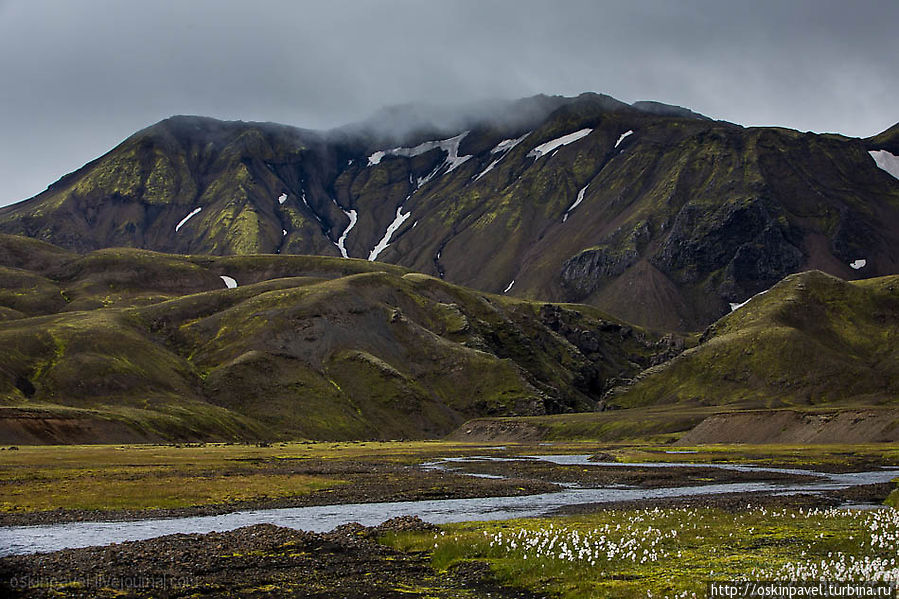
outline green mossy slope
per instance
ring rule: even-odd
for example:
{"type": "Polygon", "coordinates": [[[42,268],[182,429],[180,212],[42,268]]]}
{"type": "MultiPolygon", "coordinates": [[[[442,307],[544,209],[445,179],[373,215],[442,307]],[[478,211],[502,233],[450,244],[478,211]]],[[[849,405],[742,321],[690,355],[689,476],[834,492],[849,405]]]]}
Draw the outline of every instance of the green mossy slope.
{"type": "MultiPolygon", "coordinates": [[[[106,249],[83,255],[67,254],[65,263],[43,262],[39,272],[2,265],[0,342],[5,357],[0,366],[0,404],[6,406],[3,418],[32,418],[36,410],[59,417],[99,418],[123,423],[135,430],[135,438],[314,438],[323,439],[418,438],[443,436],[468,418],[489,415],[522,415],[592,410],[602,393],[619,377],[632,376],[667,346],[650,333],[607,318],[594,308],[537,303],[480,293],[393,266],[359,260],[306,256],[175,256],[134,249],[106,249]],[[236,278],[239,287],[227,290],[220,276],[236,278]]],[[[7,237],[3,242],[18,253],[34,241],[7,237]]]]}
{"type": "Polygon", "coordinates": [[[772,408],[792,406],[863,406],[896,405],[899,400],[899,277],[894,276],[847,282],[814,270],[789,277],[714,324],[706,331],[703,342],[666,363],[647,370],[630,386],[611,393],[608,402],[612,406],[627,407],[677,403],[721,406],[731,408],[772,408]]]}

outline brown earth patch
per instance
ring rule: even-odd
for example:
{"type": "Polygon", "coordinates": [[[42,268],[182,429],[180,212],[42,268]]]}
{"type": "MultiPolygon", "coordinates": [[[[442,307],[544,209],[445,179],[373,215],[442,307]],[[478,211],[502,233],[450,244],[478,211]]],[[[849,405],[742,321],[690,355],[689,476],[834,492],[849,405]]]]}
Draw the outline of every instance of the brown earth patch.
{"type": "Polygon", "coordinates": [[[87,442],[94,443],[138,443],[157,442],[161,438],[132,429],[124,423],[79,416],[69,416],[34,410],[21,410],[13,408],[2,408],[0,412],[0,444],[38,445],[47,444],[75,444],[87,442]]]}
{"type": "Polygon", "coordinates": [[[526,443],[539,441],[546,436],[546,427],[535,424],[513,420],[493,419],[478,419],[467,422],[444,439],[450,441],[479,442],[494,442],[503,443],[507,442],[526,443]]]}
{"type": "Polygon", "coordinates": [[[837,444],[899,442],[899,409],[846,410],[813,413],[788,410],[756,411],[713,415],[705,419],[679,439],[675,444],[687,446],[714,443],[791,444],[837,444]]]}

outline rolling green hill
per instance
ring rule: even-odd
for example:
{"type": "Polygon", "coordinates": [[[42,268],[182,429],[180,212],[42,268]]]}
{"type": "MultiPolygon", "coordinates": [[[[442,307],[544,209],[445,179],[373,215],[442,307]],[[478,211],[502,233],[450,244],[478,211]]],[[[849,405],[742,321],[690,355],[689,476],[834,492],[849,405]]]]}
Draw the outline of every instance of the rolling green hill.
{"type": "Polygon", "coordinates": [[[652,405],[714,405],[729,409],[899,406],[899,275],[847,282],[815,270],[790,276],[711,326],[705,333],[703,342],[664,364],[645,370],[630,386],[614,389],[607,398],[608,405],[624,408],[652,405]]]}
{"type": "Polygon", "coordinates": [[[490,442],[584,439],[605,441],[645,439],[688,446],[712,443],[790,444],[899,443],[899,275],[848,282],[815,270],[788,276],[771,289],[756,296],[708,328],[697,345],[615,387],[604,396],[604,411],[590,413],[472,419],[452,434],[455,439],[490,442]]]}
{"type": "Polygon", "coordinates": [[[0,436],[7,442],[310,438],[321,439],[412,438],[441,436],[473,416],[556,413],[590,410],[617,378],[633,376],[671,344],[646,331],[617,321],[590,307],[541,303],[481,293],[384,263],[319,256],[199,256],[160,254],[138,249],[104,249],[81,255],[26,238],[0,234],[0,348],[0,436]],[[226,289],[226,277],[237,285],[226,289]]]}

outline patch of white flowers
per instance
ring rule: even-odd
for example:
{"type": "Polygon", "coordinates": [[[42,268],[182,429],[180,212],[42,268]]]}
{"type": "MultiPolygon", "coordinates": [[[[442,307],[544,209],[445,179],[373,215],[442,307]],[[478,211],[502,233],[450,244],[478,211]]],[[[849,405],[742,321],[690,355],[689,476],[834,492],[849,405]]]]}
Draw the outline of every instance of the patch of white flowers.
{"type": "Polygon", "coordinates": [[[655,509],[637,512],[620,523],[603,525],[586,531],[551,524],[546,528],[532,530],[523,528],[516,531],[483,532],[491,549],[520,553],[523,560],[553,560],[595,566],[599,563],[615,560],[621,560],[638,564],[647,564],[671,556],[679,531],[677,527],[658,528],[648,523],[663,515],[664,510],[655,509]]]}
{"type": "MultiPolygon", "coordinates": [[[[865,531],[865,535],[861,540],[861,548],[868,555],[858,556],[841,552],[828,552],[827,556],[791,562],[770,570],[753,570],[751,577],[759,579],[770,579],[798,581],[803,580],[876,581],[899,583],[899,510],[887,509],[868,511],[850,511],[830,509],[798,510],[798,517],[815,518],[823,520],[834,518],[844,519],[849,518],[855,519],[865,531]]],[[[786,518],[787,511],[771,513],[786,518]]],[[[855,540],[850,536],[849,541],[855,540]]]]}
{"type": "MultiPolygon", "coordinates": [[[[899,587],[899,510],[852,511],[843,509],[774,509],[747,505],[745,510],[732,514],[732,523],[717,516],[710,517],[703,510],[654,508],[620,514],[620,518],[589,528],[553,523],[537,528],[513,526],[483,533],[488,556],[519,559],[532,567],[549,569],[560,567],[585,568],[601,576],[632,566],[651,566],[657,562],[664,569],[673,561],[686,561],[690,568],[708,566],[708,579],[792,580],[884,581],[899,587]],[[794,555],[771,556],[772,564],[737,573],[727,558],[732,550],[744,551],[769,537],[776,546],[781,531],[791,530],[794,555]],[[722,565],[725,571],[715,571],[722,565]],[[785,520],[790,526],[782,528],[785,520]]],[[[670,580],[672,586],[655,598],[648,589],[646,599],[696,599],[701,581],[670,580]]]]}

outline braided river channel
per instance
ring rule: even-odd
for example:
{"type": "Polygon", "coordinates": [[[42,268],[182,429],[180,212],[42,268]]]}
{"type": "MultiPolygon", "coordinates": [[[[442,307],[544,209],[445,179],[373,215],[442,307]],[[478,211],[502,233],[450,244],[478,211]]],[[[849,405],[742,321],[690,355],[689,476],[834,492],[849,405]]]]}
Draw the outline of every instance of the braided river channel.
{"type": "MultiPolygon", "coordinates": [[[[535,495],[349,504],[240,511],[220,515],[114,522],[73,522],[47,525],[0,527],[0,555],[25,554],[141,540],[177,533],[202,533],[227,531],[246,526],[264,523],[315,532],[325,532],[352,521],[369,527],[398,516],[416,516],[434,524],[481,520],[498,520],[547,515],[558,509],[576,505],[722,494],[746,494],[748,499],[755,495],[814,493],[844,489],[854,486],[888,482],[899,476],[899,470],[891,469],[835,474],[808,470],[723,464],[673,463],[627,463],[590,461],[588,455],[547,455],[543,456],[523,456],[519,459],[540,460],[561,465],[666,468],[672,467],[715,468],[751,473],[775,473],[815,477],[801,482],[743,482],[646,489],[627,487],[587,487],[565,483],[560,491],[535,495]]],[[[440,469],[464,467],[465,462],[480,460],[507,460],[516,458],[465,457],[439,460],[422,464],[423,468],[440,469]]]]}

